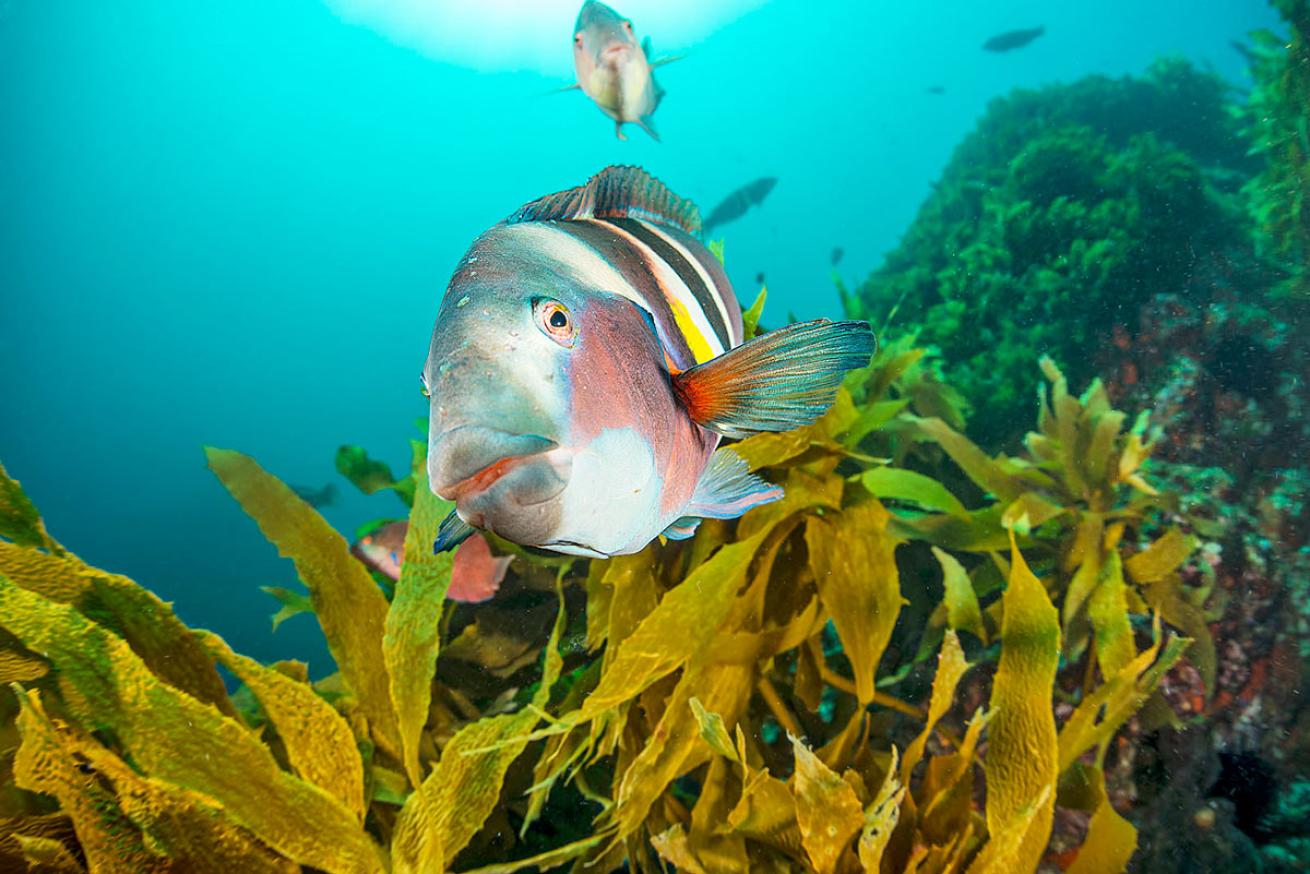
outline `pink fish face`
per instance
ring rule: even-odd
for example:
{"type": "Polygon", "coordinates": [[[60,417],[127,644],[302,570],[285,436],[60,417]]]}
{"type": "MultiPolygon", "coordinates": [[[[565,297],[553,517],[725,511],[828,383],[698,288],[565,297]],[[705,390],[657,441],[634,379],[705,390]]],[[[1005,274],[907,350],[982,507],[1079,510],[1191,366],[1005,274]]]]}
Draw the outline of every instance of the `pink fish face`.
{"type": "Polygon", "coordinates": [[[649,314],[633,301],[607,291],[614,278],[596,254],[587,255],[576,241],[535,223],[495,228],[479,240],[452,282],[438,318],[425,375],[431,396],[428,472],[432,489],[454,503],[461,520],[517,543],[588,556],[609,555],[642,548],[669,520],[663,519],[687,500],[716,438],[691,423],[671,393],[665,353],[649,314]],[[483,264],[510,263],[516,271],[512,284],[491,269],[475,270],[483,264]]]}
{"type": "Polygon", "coordinates": [[[360,539],[352,548],[352,553],[369,568],[380,573],[394,581],[398,580],[404,556],[404,540],[409,523],[402,521],[397,521],[385,525],[360,539]]]}

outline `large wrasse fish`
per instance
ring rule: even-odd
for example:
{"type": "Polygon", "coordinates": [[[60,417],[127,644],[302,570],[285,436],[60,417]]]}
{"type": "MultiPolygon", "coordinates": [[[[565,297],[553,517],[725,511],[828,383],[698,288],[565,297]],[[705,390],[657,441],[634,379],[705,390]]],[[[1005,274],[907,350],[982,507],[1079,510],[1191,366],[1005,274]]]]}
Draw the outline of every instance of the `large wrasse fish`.
{"type": "Polygon", "coordinates": [[[636,123],[654,139],[659,140],[652,117],[664,93],[653,77],[653,69],[677,58],[653,59],[649,37],[639,44],[631,22],[603,3],[588,0],[583,5],[575,23],[573,43],[574,62],[577,81],[575,87],[579,88],[607,115],[615,121],[616,136],[621,140],[626,139],[622,129],[625,123],[636,123]]]}
{"type": "Polygon", "coordinates": [[[660,534],[676,539],[690,537],[702,517],[732,518],[782,496],[781,489],[754,476],[731,448],[717,448],[721,438],[787,430],[811,423],[829,408],[845,373],[868,363],[877,343],[867,322],[822,320],[791,325],[745,342],[740,307],[721,264],[699,240],[699,211],[637,167],[609,167],[581,186],[531,202],[478,238],[459,264],[441,302],[422,379],[431,399],[428,464],[431,489],[457,506],[443,523],[435,547],[444,550],[481,527],[522,545],[595,558],[637,552],[660,534]]]}

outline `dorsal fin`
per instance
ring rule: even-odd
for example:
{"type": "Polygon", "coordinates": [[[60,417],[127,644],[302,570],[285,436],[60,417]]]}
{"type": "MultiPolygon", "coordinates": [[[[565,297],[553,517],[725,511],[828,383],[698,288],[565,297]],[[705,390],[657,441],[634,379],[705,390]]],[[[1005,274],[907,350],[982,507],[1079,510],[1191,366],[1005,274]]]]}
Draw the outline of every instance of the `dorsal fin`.
{"type": "Polygon", "coordinates": [[[599,172],[583,185],[538,199],[522,207],[505,220],[505,224],[557,220],[561,221],[594,218],[631,218],[644,219],[677,227],[698,237],[701,231],[700,213],[695,204],[674,194],[659,181],[639,167],[613,165],[599,172]]]}

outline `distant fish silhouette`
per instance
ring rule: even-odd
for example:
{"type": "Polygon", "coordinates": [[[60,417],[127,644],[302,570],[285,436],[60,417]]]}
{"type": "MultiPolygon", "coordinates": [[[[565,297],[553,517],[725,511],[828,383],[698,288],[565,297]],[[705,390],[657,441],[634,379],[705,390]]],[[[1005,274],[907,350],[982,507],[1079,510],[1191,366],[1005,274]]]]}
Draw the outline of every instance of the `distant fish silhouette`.
{"type": "Polygon", "coordinates": [[[755,280],[757,284],[761,285],[765,284],[765,274],[762,270],[756,274],[755,280]]]}
{"type": "Polygon", "coordinates": [[[987,40],[981,47],[985,50],[995,52],[1005,52],[1020,48],[1027,45],[1045,33],[1045,29],[1042,25],[1034,28],[1008,31],[994,36],[987,40]]]}
{"type": "Polygon", "coordinates": [[[928,87],[925,89],[927,93],[937,95],[942,95],[946,93],[946,89],[940,85],[934,85],[928,87]]]}
{"type": "Polygon", "coordinates": [[[1230,46],[1244,58],[1249,65],[1255,64],[1257,56],[1249,46],[1238,40],[1234,39],[1229,41],[1230,46]]]}
{"type": "Polygon", "coordinates": [[[706,233],[713,228],[733,221],[744,215],[751,207],[762,203],[777,183],[776,177],[762,177],[734,191],[715,207],[703,222],[703,229],[706,233]]]}
{"type": "Polygon", "coordinates": [[[840,263],[844,255],[844,250],[840,247],[834,247],[830,256],[830,263],[834,266],[840,263]]]}
{"type": "Polygon", "coordinates": [[[336,495],[336,488],[334,484],[329,483],[319,488],[300,485],[291,485],[292,489],[300,498],[313,507],[318,508],[328,506],[334,502],[336,495]]]}

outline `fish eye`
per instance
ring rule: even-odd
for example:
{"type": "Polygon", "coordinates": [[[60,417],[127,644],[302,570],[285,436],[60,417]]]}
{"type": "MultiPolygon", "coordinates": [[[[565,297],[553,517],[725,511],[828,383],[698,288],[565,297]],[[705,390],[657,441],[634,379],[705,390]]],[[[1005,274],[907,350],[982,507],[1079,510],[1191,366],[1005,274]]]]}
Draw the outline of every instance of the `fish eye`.
{"type": "Polygon", "coordinates": [[[431,398],[431,393],[424,375],[420,374],[421,391],[423,396],[426,398],[431,398]]]}
{"type": "Polygon", "coordinates": [[[630,20],[625,20],[623,23],[624,28],[630,33],[632,33],[632,24],[630,20]]]}
{"type": "Polygon", "coordinates": [[[572,347],[577,333],[572,315],[566,306],[556,300],[545,298],[537,298],[533,303],[535,317],[540,330],[553,340],[566,348],[572,347]]]}
{"type": "Polygon", "coordinates": [[[580,47],[583,43],[583,36],[581,32],[575,34],[574,41],[575,45],[580,47]]]}

